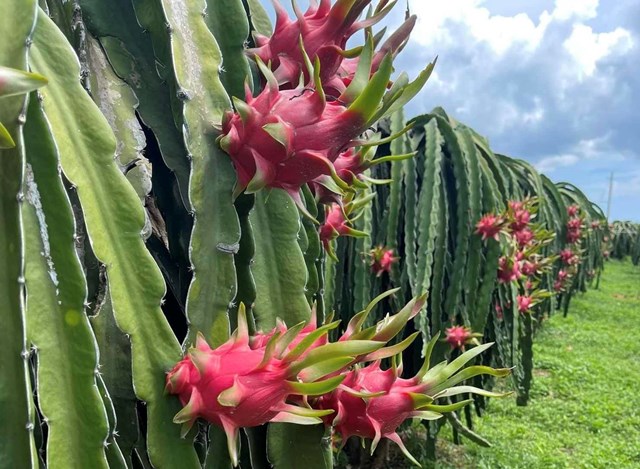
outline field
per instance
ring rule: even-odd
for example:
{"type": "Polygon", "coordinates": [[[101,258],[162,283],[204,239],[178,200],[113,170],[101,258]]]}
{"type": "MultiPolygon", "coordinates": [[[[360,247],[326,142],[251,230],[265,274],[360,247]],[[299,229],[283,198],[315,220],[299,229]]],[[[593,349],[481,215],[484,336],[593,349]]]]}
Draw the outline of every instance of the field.
{"type": "Polygon", "coordinates": [[[535,378],[529,407],[516,407],[514,399],[492,401],[488,412],[477,423],[476,431],[494,443],[492,448],[481,448],[466,442],[463,447],[444,442],[440,445],[439,468],[640,468],[640,395],[638,391],[640,376],[640,270],[628,262],[612,261],[607,264],[599,289],[574,298],[568,317],[554,316],[545,324],[535,343],[535,378]]]}

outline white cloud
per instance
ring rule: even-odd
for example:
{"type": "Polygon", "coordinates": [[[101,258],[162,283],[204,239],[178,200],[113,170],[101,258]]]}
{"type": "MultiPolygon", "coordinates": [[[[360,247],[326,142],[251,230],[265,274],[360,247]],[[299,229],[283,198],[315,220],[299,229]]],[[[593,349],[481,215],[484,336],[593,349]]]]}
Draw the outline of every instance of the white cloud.
{"type": "Polygon", "coordinates": [[[597,15],[597,9],[599,4],[599,0],[556,0],[553,13],[553,17],[559,20],[567,20],[572,18],[585,20],[595,18],[597,15]]]}
{"type": "Polygon", "coordinates": [[[610,32],[594,33],[591,27],[583,24],[574,24],[571,35],[565,41],[563,46],[571,55],[580,67],[581,76],[585,75],[589,76],[593,75],[596,70],[596,66],[598,61],[614,53],[623,54],[629,51],[633,46],[633,41],[630,32],[623,28],[619,27],[610,32]]]}
{"type": "Polygon", "coordinates": [[[549,173],[559,168],[564,167],[572,166],[576,164],[580,161],[579,157],[573,154],[564,154],[566,155],[561,155],[546,157],[542,159],[535,163],[535,168],[539,171],[543,173],[549,173]]]}
{"type": "Polygon", "coordinates": [[[412,6],[412,10],[418,15],[417,31],[413,38],[422,45],[442,44],[449,44],[460,39],[451,34],[447,26],[448,22],[465,24],[467,31],[477,40],[488,44],[496,54],[501,55],[516,44],[531,48],[535,48],[541,39],[548,22],[548,15],[544,15],[545,19],[536,25],[526,13],[520,13],[514,16],[508,16],[492,15],[488,9],[481,6],[484,0],[451,0],[442,2],[430,2],[422,1],[412,6]]]}

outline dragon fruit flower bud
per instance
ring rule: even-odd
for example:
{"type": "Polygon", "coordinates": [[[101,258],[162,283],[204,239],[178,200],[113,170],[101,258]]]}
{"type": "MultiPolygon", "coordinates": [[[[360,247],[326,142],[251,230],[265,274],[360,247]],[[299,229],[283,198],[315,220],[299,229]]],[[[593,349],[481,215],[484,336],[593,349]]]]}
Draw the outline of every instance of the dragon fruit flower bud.
{"type": "Polygon", "coordinates": [[[483,241],[487,239],[492,238],[499,241],[499,234],[504,225],[504,220],[502,217],[492,214],[485,214],[476,225],[476,233],[481,235],[483,241]]]}

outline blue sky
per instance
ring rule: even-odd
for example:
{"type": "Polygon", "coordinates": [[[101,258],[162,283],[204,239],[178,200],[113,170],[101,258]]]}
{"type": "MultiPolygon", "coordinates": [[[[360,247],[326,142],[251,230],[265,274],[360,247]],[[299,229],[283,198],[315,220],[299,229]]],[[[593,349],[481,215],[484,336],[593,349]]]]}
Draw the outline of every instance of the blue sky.
{"type": "MultiPolygon", "coordinates": [[[[614,186],[611,218],[640,220],[640,71],[640,0],[410,0],[410,10],[419,16],[409,44],[396,60],[396,69],[405,70],[413,77],[437,55],[438,63],[435,72],[423,91],[406,108],[407,118],[427,112],[436,106],[442,106],[455,118],[469,125],[488,138],[494,151],[529,161],[554,180],[573,182],[605,210],[610,172],[614,172],[614,186]]],[[[386,20],[391,30],[402,21],[405,6],[400,2],[386,20]]]]}
{"type": "MultiPolygon", "coordinates": [[[[528,160],[554,180],[573,182],[605,210],[610,172],[615,172],[611,219],[640,219],[640,74],[637,69],[640,64],[640,0],[413,0],[409,6],[419,19],[409,45],[397,60],[395,68],[407,70],[414,77],[421,64],[439,55],[436,73],[421,93],[405,110],[410,115],[426,112],[440,104],[456,118],[474,128],[489,139],[494,151],[528,160]]],[[[388,21],[393,25],[401,20],[399,11],[388,21]]]]}

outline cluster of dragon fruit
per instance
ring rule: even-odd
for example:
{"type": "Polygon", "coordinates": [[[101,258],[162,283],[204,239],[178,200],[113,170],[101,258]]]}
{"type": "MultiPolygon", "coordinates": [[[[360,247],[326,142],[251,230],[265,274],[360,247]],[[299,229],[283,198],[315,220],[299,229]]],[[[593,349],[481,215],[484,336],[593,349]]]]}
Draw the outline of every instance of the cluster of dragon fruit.
{"type": "MultiPolygon", "coordinates": [[[[372,198],[368,184],[387,182],[372,179],[366,171],[375,164],[411,157],[412,154],[374,158],[377,146],[403,133],[384,139],[368,130],[381,118],[401,108],[424,86],[434,64],[430,64],[412,83],[404,72],[391,82],[393,57],[404,47],[417,18],[407,15],[405,22],[383,43],[370,29],[386,15],[396,2],[380,0],[375,8],[369,6],[371,0],[312,1],[306,13],[295,8],[295,21],[276,0],[276,26],[272,37],[255,36],[255,47],[247,51],[264,78],[264,89],[255,96],[247,84],[245,100],[233,99],[234,109],[224,116],[218,144],[229,154],[237,174],[236,195],[280,188],[289,194],[305,216],[310,216],[300,192],[306,185],[325,208],[323,224],[319,227],[319,236],[329,255],[334,255],[332,244],[338,236],[366,236],[352,227],[352,221],[372,198]],[[359,30],[365,30],[366,44],[346,50],[347,41],[359,30]],[[358,19],[366,8],[370,8],[364,19],[358,19]]],[[[501,395],[458,383],[482,373],[505,377],[510,370],[471,366],[459,372],[471,360],[492,344],[477,345],[449,364],[442,363],[430,369],[430,354],[437,336],[426,347],[424,365],[413,378],[402,378],[401,352],[418,336],[418,332],[392,345],[387,345],[424,306],[424,297],[414,299],[398,313],[367,329],[364,324],[374,305],[395,291],[389,291],[376,298],[365,310],[355,315],[336,342],[329,341],[329,332],[338,328],[339,320],[318,326],[315,319],[290,327],[280,321],[273,330],[250,335],[243,306],[239,308],[237,329],[226,343],[212,349],[202,336],[167,376],[166,391],[178,395],[183,407],[173,420],[182,424],[184,436],[199,417],[225,430],[232,462],[237,465],[238,432],[241,427],[253,427],[272,422],[326,425],[343,445],[350,436],[372,439],[372,452],[382,438],[392,439],[413,462],[397,431],[407,418],[436,419],[471,402],[467,400],[451,403],[446,401],[450,396],[475,393],[490,397],[501,395]]],[[[380,246],[369,252],[372,273],[382,276],[397,261],[392,250],[380,246]]]]}
{"type": "MultiPolygon", "coordinates": [[[[503,284],[517,282],[519,291],[516,299],[518,312],[522,314],[529,313],[534,306],[550,296],[549,292],[540,288],[541,276],[552,269],[557,256],[545,257],[542,252],[543,248],[553,240],[554,234],[546,230],[539,224],[534,223],[537,210],[536,200],[531,198],[521,201],[510,201],[505,211],[499,214],[485,214],[476,225],[476,233],[481,235],[483,240],[493,239],[501,243],[502,253],[498,261],[498,282],[503,284]]],[[[501,317],[501,305],[496,305],[497,317],[501,317]]]]}
{"type": "MultiPolygon", "coordinates": [[[[429,64],[412,83],[404,72],[392,82],[393,58],[404,48],[417,17],[408,15],[403,24],[381,45],[381,34],[373,34],[372,27],[386,16],[396,2],[380,0],[375,8],[370,6],[371,0],[338,0],[333,6],[330,0],[311,3],[306,13],[295,7],[296,20],[292,20],[279,2],[275,1],[276,23],[272,37],[255,36],[255,47],[247,50],[263,76],[265,87],[255,98],[247,84],[245,100],[233,99],[235,111],[230,111],[224,116],[219,144],[230,156],[237,173],[236,195],[278,188],[287,191],[304,214],[309,216],[300,190],[306,185],[315,196],[316,201],[325,205],[324,222],[320,228],[320,238],[329,255],[335,257],[331,243],[340,236],[366,236],[352,227],[352,220],[372,196],[369,185],[388,182],[371,178],[367,170],[376,164],[412,157],[414,154],[375,157],[377,146],[387,142],[408,130],[384,139],[369,129],[381,118],[399,109],[421,90],[430,74],[434,64],[429,64]],[[347,50],[348,40],[359,30],[365,31],[366,43],[347,50]],[[363,20],[359,18],[367,7],[369,12],[363,20]]],[[[372,253],[371,267],[376,276],[388,271],[393,261],[393,252],[386,254],[372,253]]]]}
{"type": "Polygon", "coordinates": [[[363,328],[369,314],[377,303],[397,290],[392,290],[379,296],[364,310],[353,316],[343,333],[335,342],[329,341],[329,332],[337,328],[340,321],[328,322],[318,327],[314,316],[309,322],[289,327],[281,321],[269,332],[258,332],[250,336],[244,306],[239,308],[237,328],[228,341],[213,349],[202,336],[166,377],[166,390],[178,396],[184,408],[174,417],[174,422],[183,424],[183,435],[187,434],[197,419],[201,418],[224,429],[228,440],[228,449],[235,466],[238,462],[238,433],[240,428],[258,426],[270,422],[285,422],[306,425],[323,424],[332,430],[335,442],[344,444],[350,436],[372,439],[371,452],[383,437],[396,443],[409,459],[418,464],[405,447],[398,433],[399,426],[408,419],[438,419],[446,412],[456,411],[473,401],[469,399],[449,404],[446,398],[461,394],[478,394],[490,397],[504,396],[460,383],[474,376],[485,374],[501,377],[509,374],[510,370],[476,366],[462,367],[493,344],[479,345],[467,351],[451,363],[442,363],[430,368],[430,355],[438,337],[434,337],[426,346],[424,364],[413,378],[402,378],[401,353],[417,338],[418,332],[393,345],[387,345],[424,306],[425,297],[413,299],[399,312],[370,327],[363,328]],[[384,370],[381,362],[389,358],[392,364],[384,370]]]}

